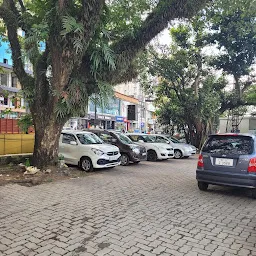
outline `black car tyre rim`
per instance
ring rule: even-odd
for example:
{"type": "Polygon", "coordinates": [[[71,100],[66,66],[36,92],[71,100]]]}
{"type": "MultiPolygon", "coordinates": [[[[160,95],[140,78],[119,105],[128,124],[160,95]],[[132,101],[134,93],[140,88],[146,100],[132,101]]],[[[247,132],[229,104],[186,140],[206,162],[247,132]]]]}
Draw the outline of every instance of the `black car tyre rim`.
{"type": "Polygon", "coordinates": [[[121,154],[121,164],[122,166],[126,166],[129,165],[129,158],[127,154],[121,154]]]}
{"type": "Polygon", "coordinates": [[[179,150],[175,150],[174,153],[174,157],[175,159],[179,159],[182,158],[182,152],[179,150]]]}
{"type": "Polygon", "coordinates": [[[198,188],[202,191],[206,191],[208,188],[208,183],[203,182],[199,181],[198,182],[198,188]]]}
{"type": "Polygon", "coordinates": [[[92,163],[90,159],[86,157],[83,157],[81,160],[81,167],[83,171],[88,172],[92,171],[93,170],[93,166],[92,163]]]}
{"type": "Polygon", "coordinates": [[[149,152],[148,150],[147,160],[150,161],[157,161],[157,155],[155,151],[151,150],[149,152]]]}

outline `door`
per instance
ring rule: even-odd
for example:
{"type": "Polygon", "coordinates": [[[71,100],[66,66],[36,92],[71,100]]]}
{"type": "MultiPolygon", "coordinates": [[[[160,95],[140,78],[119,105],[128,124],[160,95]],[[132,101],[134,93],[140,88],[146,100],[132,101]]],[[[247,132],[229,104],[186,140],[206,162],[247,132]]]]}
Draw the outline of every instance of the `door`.
{"type": "Polygon", "coordinates": [[[62,133],[60,138],[60,142],[59,153],[63,155],[66,163],[71,164],[77,165],[77,164],[79,160],[77,156],[78,143],[77,140],[73,134],[62,133]],[[71,142],[76,143],[76,145],[71,145],[71,142]]]}

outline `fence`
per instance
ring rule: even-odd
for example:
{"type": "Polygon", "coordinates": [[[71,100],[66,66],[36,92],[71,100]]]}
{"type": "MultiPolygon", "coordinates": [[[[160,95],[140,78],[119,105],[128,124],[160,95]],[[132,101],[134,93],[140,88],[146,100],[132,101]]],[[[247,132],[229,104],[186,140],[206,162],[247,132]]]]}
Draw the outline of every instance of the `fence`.
{"type": "Polygon", "coordinates": [[[33,152],[34,144],[34,134],[0,134],[0,155],[15,154],[31,153],[33,152]]]}
{"type": "Polygon", "coordinates": [[[18,125],[18,120],[16,119],[1,119],[0,117],[0,134],[9,133],[15,134],[16,132],[16,134],[21,132],[18,125]]]}

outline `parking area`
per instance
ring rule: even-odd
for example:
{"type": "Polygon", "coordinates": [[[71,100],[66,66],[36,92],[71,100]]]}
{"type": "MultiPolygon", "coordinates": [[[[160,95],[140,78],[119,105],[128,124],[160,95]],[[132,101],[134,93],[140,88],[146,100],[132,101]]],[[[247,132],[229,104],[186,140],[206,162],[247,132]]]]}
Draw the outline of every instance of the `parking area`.
{"type": "Polygon", "coordinates": [[[195,156],[188,159],[162,161],[156,162],[143,162],[137,165],[121,166],[112,169],[97,171],[85,177],[30,187],[11,185],[0,187],[0,255],[28,255],[68,255],[99,256],[104,255],[121,256],[132,255],[136,256],[177,255],[183,256],[206,255],[216,256],[245,255],[256,256],[256,200],[251,199],[249,190],[226,188],[211,185],[206,193],[198,190],[195,175],[197,159],[195,156]]]}

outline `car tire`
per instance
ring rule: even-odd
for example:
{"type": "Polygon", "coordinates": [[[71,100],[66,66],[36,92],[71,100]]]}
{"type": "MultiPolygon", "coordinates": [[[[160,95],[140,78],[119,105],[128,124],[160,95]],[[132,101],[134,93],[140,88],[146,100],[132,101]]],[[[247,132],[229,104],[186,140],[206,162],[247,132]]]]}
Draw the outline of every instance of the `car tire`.
{"type": "Polygon", "coordinates": [[[157,155],[156,152],[153,150],[149,150],[147,153],[147,161],[153,161],[153,162],[157,161],[158,157],[157,159],[157,155]]]}
{"type": "Polygon", "coordinates": [[[181,159],[182,157],[183,156],[181,151],[179,150],[174,150],[174,158],[177,159],[181,159]]]}
{"type": "Polygon", "coordinates": [[[88,172],[94,171],[93,170],[93,165],[91,159],[87,157],[82,157],[80,161],[80,167],[83,171],[88,172]]]}
{"type": "Polygon", "coordinates": [[[126,166],[129,165],[130,160],[128,155],[126,154],[121,154],[121,164],[122,166],[126,166]]]}
{"type": "Polygon", "coordinates": [[[252,189],[252,198],[255,199],[256,199],[256,189],[252,189]]]}
{"type": "Polygon", "coordinates": [[[199,181],[198,182],[198,186],[199,190],[203,191],[207,191],[208,187],[208,183],[203,182],[199,181]]]}

